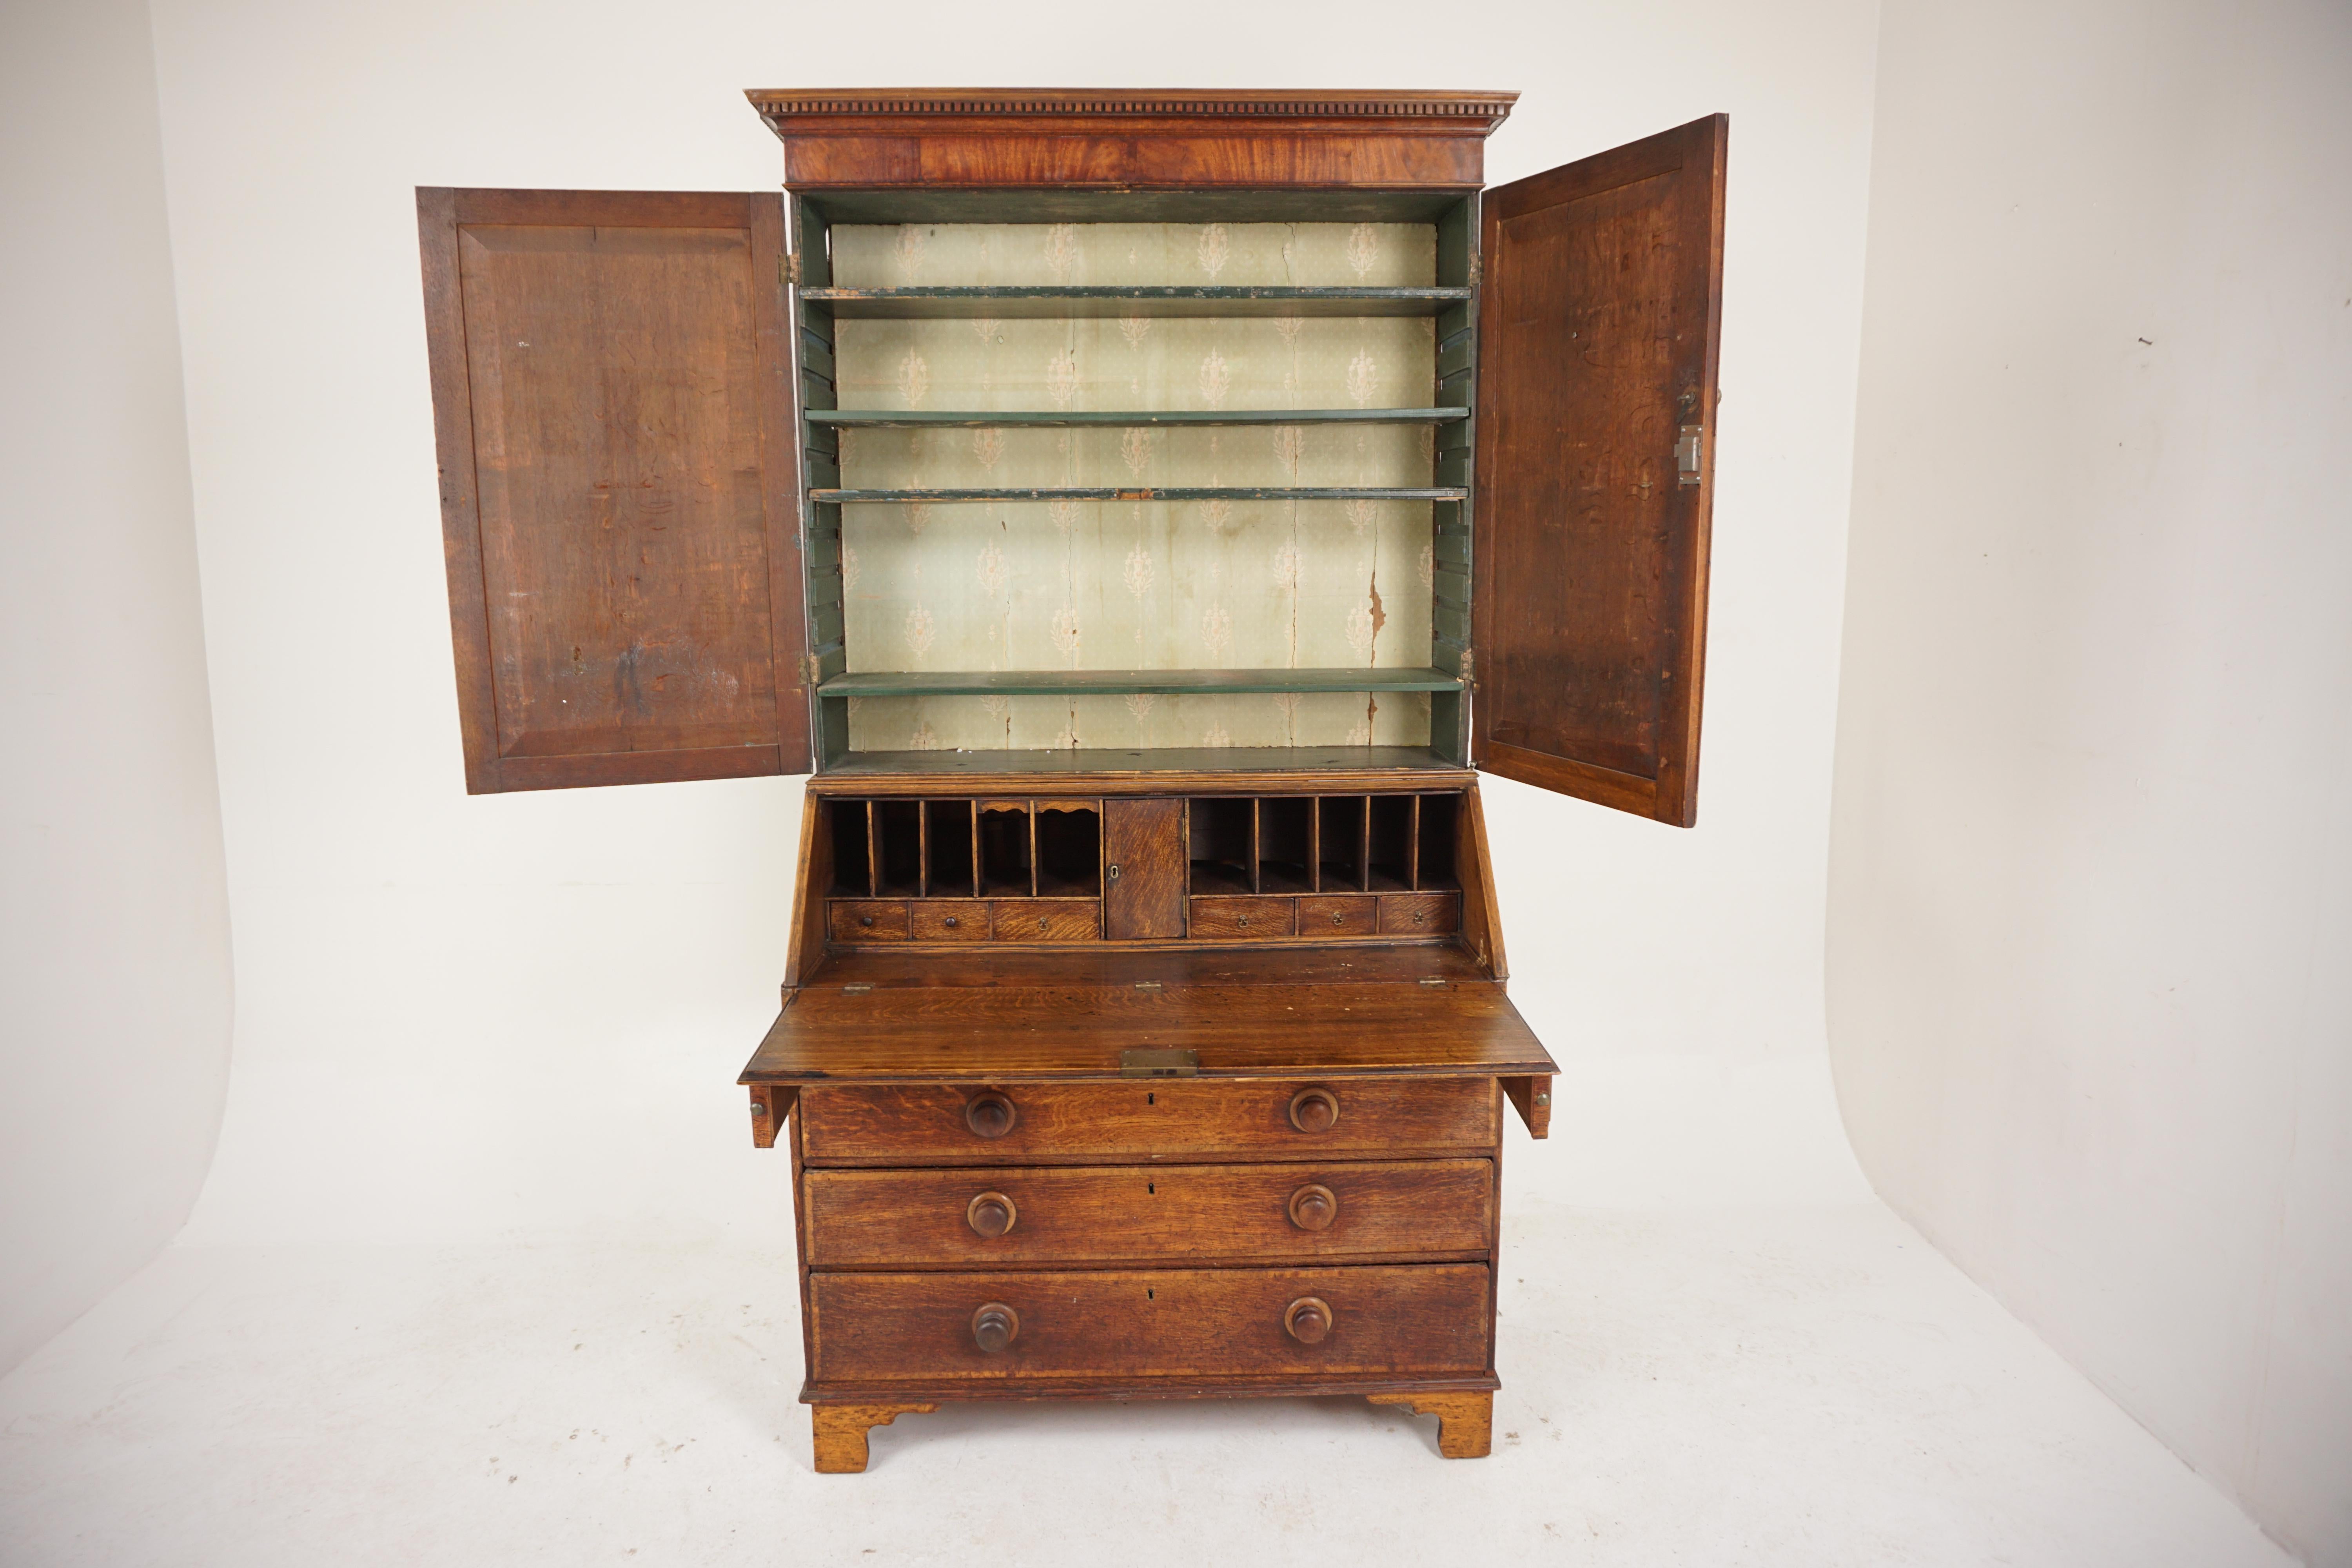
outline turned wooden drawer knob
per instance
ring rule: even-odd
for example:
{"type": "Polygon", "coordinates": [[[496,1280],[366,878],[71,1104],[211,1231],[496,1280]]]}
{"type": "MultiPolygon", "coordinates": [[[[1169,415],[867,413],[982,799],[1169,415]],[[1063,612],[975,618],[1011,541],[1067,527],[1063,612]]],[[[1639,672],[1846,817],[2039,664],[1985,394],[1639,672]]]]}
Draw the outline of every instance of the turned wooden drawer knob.
{"type": "Polygon", "coordinates": [[[1320,1184],[1309,1184],[1299,1187],[1291,1194],[1287,1206],[1288,1216],[1294,1225],[1303,1230],[1320,1231],[1328,1228],[1335,1220],[1338,1207],[1335,1194],[1327,1187],[1320,1184]]]}
{"type": "Polygon", "coordinates": [[[965,1120],[970,1130],[977,1136],[991,1139],[1001,1138],[1012,1131],[1017,1121],[1017,1110],[1013,1101],[1002,1092],[991,1089],[981,1092],[968,1102],[965,1120]]]}
{"type": "Polygon", "coordinates": [[[1328,1304],[1319,1299],[1310,1297],[1293,1301],[1285,1313],[1285,1328],[1295,1340],[1307,1344],[1317,1344],[1326,1339],[1333,1327],[1333,1314],[1328,1304]]]}
{"type": "Polygon", "coordinates": [[[1293,1097],[1288,1109],[1289,1120],[1297,1130],[1309,1133],[1319,1133],[1328,1131],[1339,1119],[1339,1106],[1336,1096],[1328,1089],[1318,1087],[1302,1089],[1293,1097]]]}
{"type": "Polygon", "coordinates": [[[949,929],[956,929],[959,924],[959,916],[950,915],[944,918],[944,926],[949,929]]]}
{"type": "Polygon", "coordinates": [[[982,1352],[994,1353],[1003,1351],[1014,1341],[1019,1330],[1019,1316],[1011,1306],[1001,1303],[986,1303],[976,1310],[971,1320],[971,1330],[975,1344],[982,1352]]]}
{"type": "Polygon", "coordinates": [[[971,1198],[967,1209],[967,1220],[971,1229],[982,1237],[991,1238],[1002,1237],[1013,1227],[1017,1218],[1017,1208],[1010,1197],[996,1192],[984,1192],[971,1198]]]}
{"type": "Polygon", "coordinates": [[[870,916],[860,916],[859,922],[860,928],[872,928],[875,920],[870,916]]]}

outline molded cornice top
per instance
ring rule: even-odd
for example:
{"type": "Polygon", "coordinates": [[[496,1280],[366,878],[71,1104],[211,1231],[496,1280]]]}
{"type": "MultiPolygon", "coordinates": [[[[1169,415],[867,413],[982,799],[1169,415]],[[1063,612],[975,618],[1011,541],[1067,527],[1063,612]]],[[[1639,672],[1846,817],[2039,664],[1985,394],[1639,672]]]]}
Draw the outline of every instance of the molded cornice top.
{"type": "Polygon", "coordinates": [[[1361,131],[1376,125],[1393,133],[1424,130],[1485,135],[1505,120],[1518,95],[1511,91],[1371,91],[1262,89],[814,89],[748,90],[746,96],[779,136],[842,127],[848,122],[963,121],[968,123],[1014,121],[1066,122],[1074,129],[1087,123],[1221,121],[1281,121],[1293,130],[1361,131]]]}

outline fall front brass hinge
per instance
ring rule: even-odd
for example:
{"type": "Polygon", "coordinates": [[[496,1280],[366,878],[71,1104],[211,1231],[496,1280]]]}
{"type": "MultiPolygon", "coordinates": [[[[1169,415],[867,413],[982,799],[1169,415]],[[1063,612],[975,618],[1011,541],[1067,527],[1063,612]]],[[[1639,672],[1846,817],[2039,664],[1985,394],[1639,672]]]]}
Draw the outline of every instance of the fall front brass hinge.
{"type": "Polygon", "coordinates": [[[1703,426],[1696,425],[1685,425],[1680,427],[1675,452],[1678,475],[1678,487],[1697,486],[1701,481],[1703,426]]]}
{"type": "Polygon", "coordinates": [[[1135,1078],[1181,1077],[1198,1076],[1198,1051],[1187,1048],[1127,1048],[1120,1052],[1120,1072],[1123,1077],[1135,1078]]]}
{"type": "Polygon", "coordinates": [[[797,286],[803,281],[803,271],[800,256],[796,253],[786,253],[779,258],[780,283],[785,286],[797,286]]]}

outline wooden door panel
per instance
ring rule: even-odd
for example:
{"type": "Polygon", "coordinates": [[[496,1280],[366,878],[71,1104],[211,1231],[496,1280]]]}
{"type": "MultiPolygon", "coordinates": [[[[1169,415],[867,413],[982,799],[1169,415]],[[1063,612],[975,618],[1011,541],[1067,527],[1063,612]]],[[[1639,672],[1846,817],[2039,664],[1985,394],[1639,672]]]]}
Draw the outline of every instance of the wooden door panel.
{"type": "Polygon", "coordinates": [[[1104,935],[1112,940],[1179,939],[1186,934],[1186,903],[1189,867],[1182,798],[1107,799],[1104,803],[1104,935]]]}
{"type": "Polygon", "coordinates": [[[1684,826],[1695,820],[1719,327],[1726,116],[1716,117],[1488,192],[1484,203],[1474,623],[1476,761],[1486,770],[1684,826]]]}
{"type": "Polygon", "coordinates": [[[782,203],[775,195],[420,190],[418,195],[453,625],[470,792],[793,773],[808,766],[801,580],[781,258],[782,203]]]}

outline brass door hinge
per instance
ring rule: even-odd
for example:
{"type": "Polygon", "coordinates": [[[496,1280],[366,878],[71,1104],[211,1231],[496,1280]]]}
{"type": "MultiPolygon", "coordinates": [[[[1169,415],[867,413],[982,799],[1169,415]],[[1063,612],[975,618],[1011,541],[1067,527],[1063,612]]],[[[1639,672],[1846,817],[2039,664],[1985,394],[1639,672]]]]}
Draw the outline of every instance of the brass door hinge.
{"type": "Polygon", "coordinates": [[[1684,425],[1680,428],[1675,450],[1679,487],[1697,486],[1701,481],[1703,442],[1703,426],[1696,425],[1684,425]]]}

